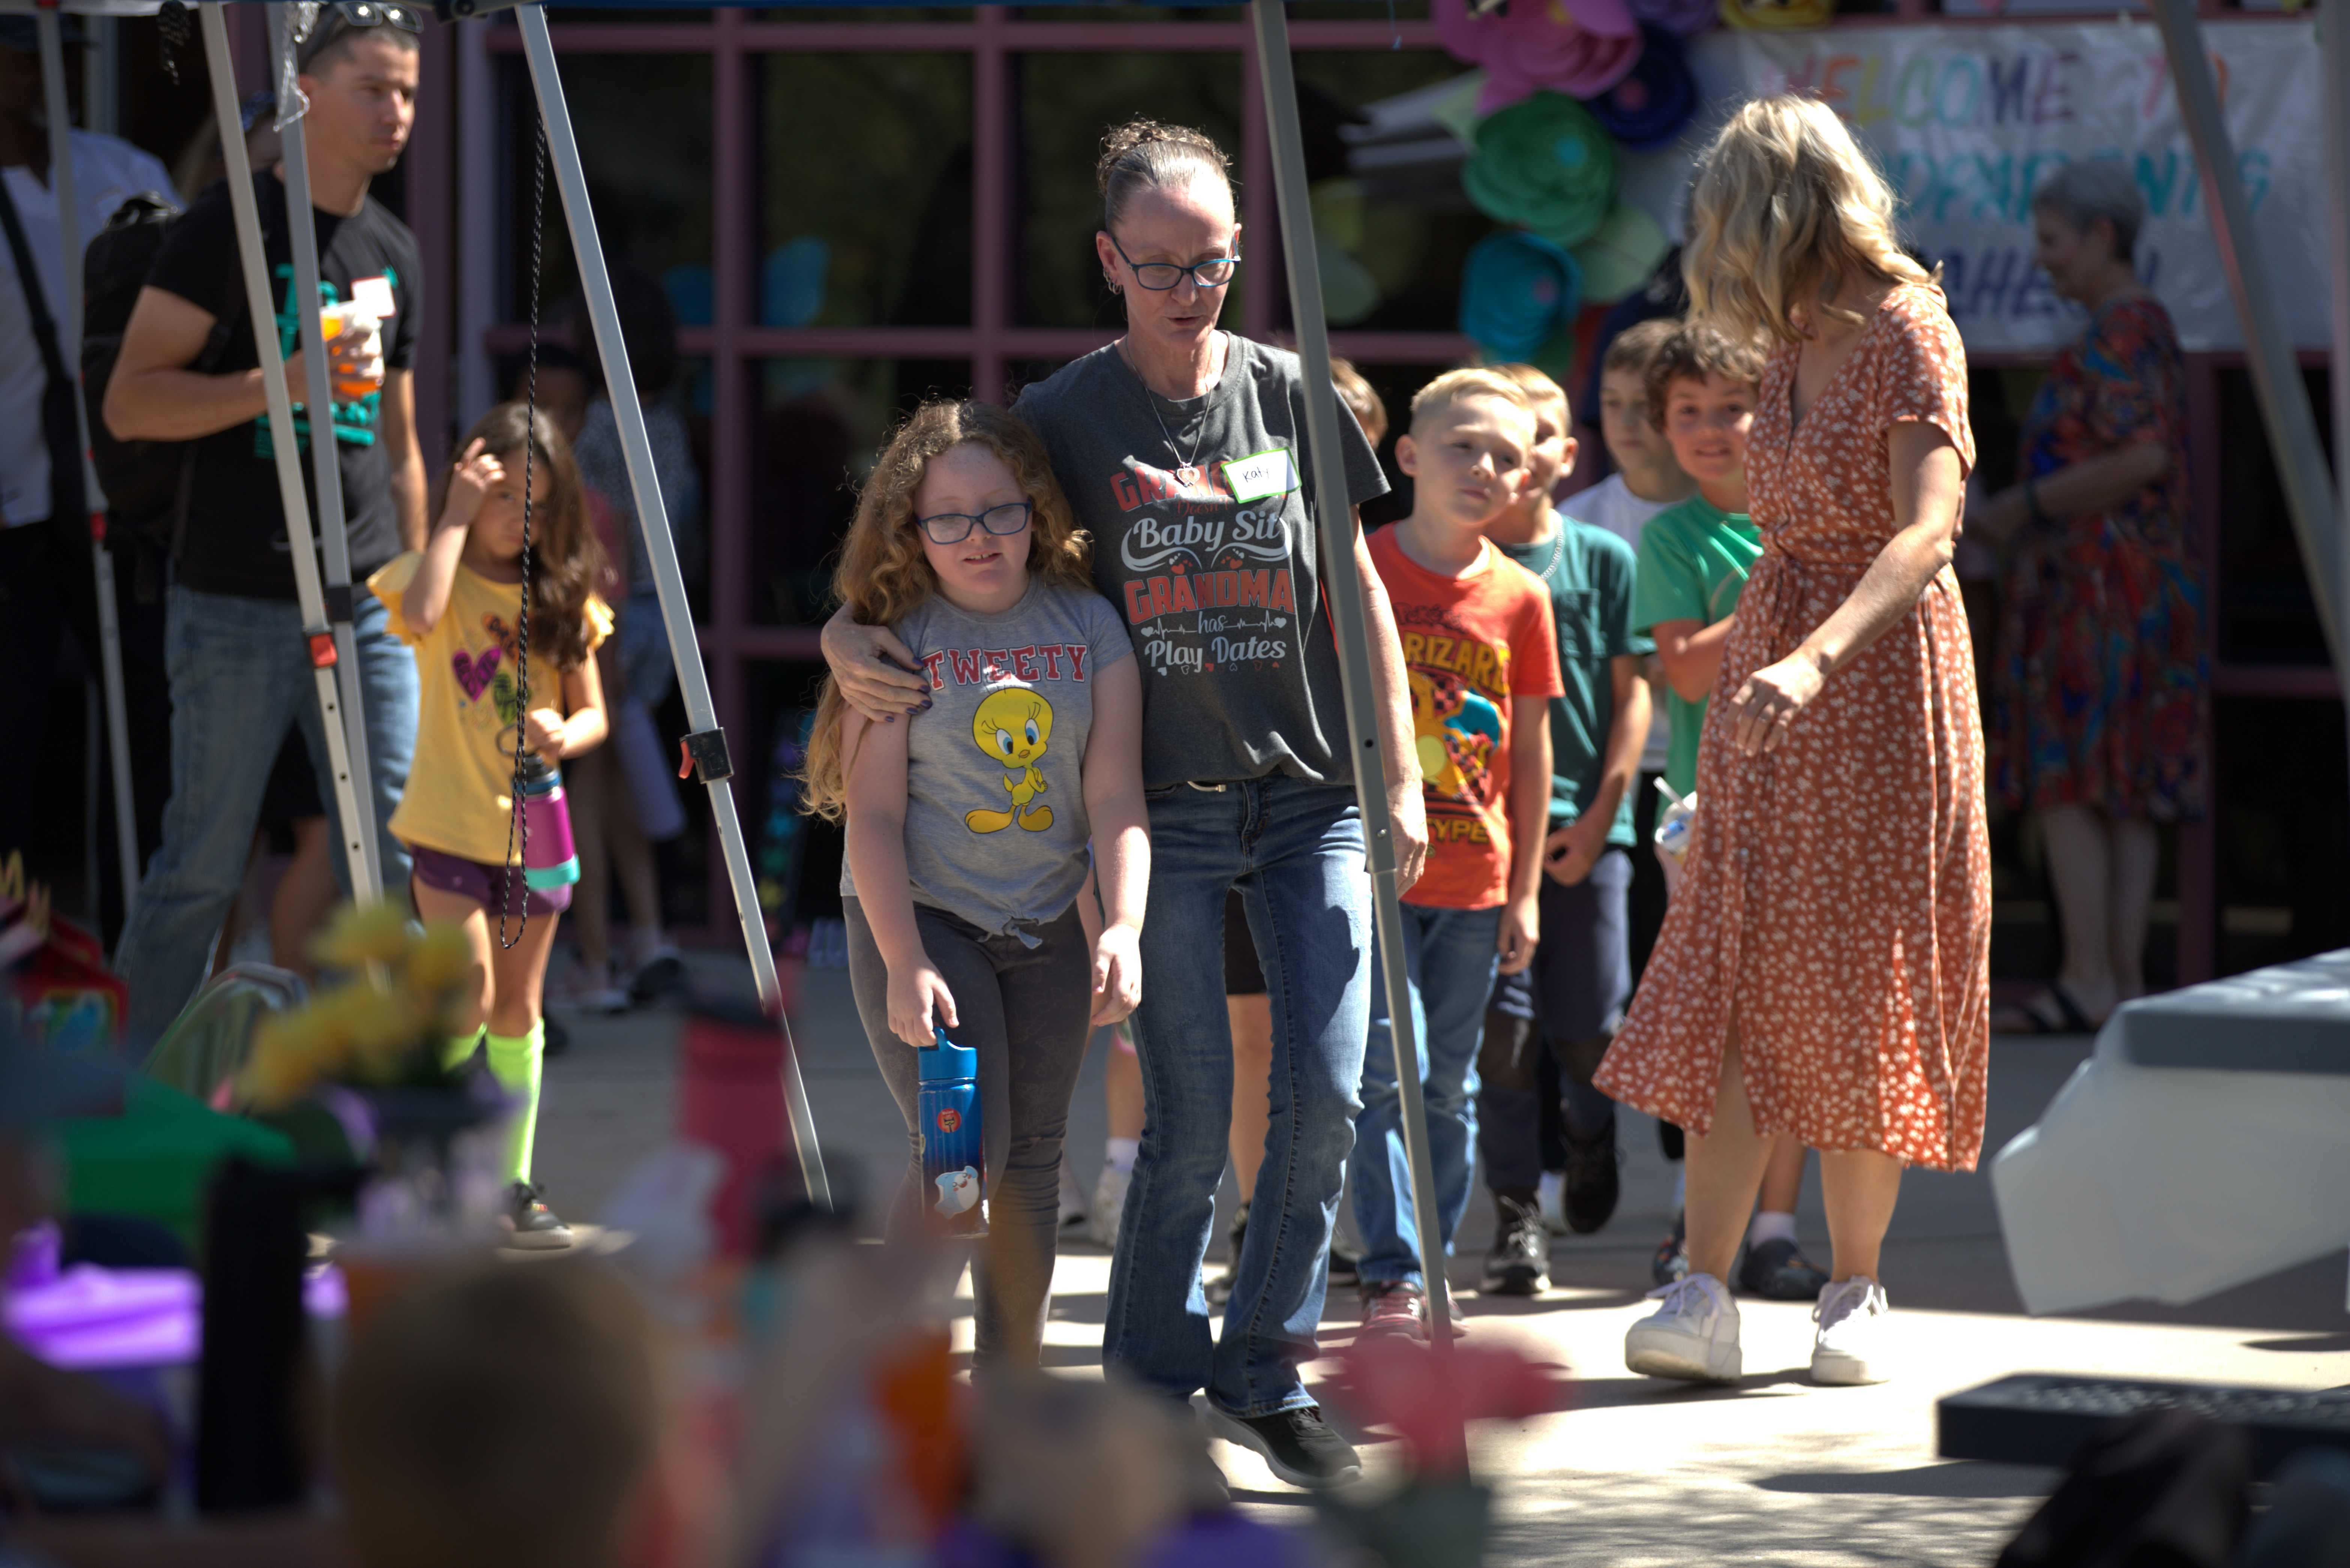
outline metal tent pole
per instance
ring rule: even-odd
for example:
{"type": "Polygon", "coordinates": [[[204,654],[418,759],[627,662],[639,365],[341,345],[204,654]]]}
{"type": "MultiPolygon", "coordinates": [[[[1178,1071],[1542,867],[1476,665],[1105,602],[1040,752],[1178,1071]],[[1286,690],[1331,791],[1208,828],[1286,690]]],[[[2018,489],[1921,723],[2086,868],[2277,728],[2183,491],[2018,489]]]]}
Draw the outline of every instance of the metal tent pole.
{"type": "MultiPolygon", "coordinates": [[[[2350,452],[2350,28],[2321,26],[2321,61],[2326,213],[2333,265],[2330,275],[2332,410],[2335,452],[2350,452]]],[[[2337,542],[2336,605],[2350,612],[2350,491],[2336,498],[2334,522],[2337,542]]],[[[2350,648],[2338,648],[2336,666],[2346,710],[2350,707],[2350,648]]]]}
{"type": "Polygon", "coordinates": [[[686,756],[707,790],[762,1003],[786,1033],[782,1073],[791,1127],[809,1199],[821,1209],[832,1206],[811,1112],[782,1006],[781,992],[731,785],[732,763],[708,686],[604,256],[594,220],[582,163],[541,5],[516,6],[530,71],[624,453],[639,521],[646,542],[682,700],[694,732],[684,740],[686,756]]]}
{"type": "MultiPolygon", "coordinates": [[[[2178,101],[2195,151],[2217,250],[2244,333],[2248,366],[2268,431],[2289,514],[2303,556],[2320,621],[2337,671],[2350,681],[2350,649],[2342,628],[2335,493],[2298,363],[2276,305],[2275,286],[2252,224],[2234,148],[2225,124],[2210,62],[2203,48],[2193,0],[2152,0],[2152,10],[2162,34],[2178,101]]],[[[2328,124],[2340,113],[2339,105],[2328,98],[2328,124]]]]}
{"type": "MultiPolygon", "coordinates": [[[[366,893],[354,887],[359,903],[371,902],[382,888],[381,856],[366,731],[363,685],[352,621],[353,603],[344,499],[339,478],[338,441],[333,431],[331,370],[319,306],[324,301],[315,219],[289,221],[295,296],[301,302],[299,330],[305,356],[307,404],[309,410],[328,410],[323,440],[314,420],[309,444],[319,535],[324,549],[323,603],[337,652],[335,669],[345,717],[344,736],[353,778],[354,829],[369,864],[366,893]]],[[[312,213],[311,184],[307,168],[307,113],[281,136],[288,215],[312,213]]],[[[286,80],[296,47],[286,24],[290,7],[275,0],[267,7],[279,82],[286,80]]],[[[286,105],[277,105],[282,123],[286,105]]]]}
{"type": "Polygon", "coordinates": [[[1339,416],[1320,286],[1293,67],[1283,0],[1252,0],[1285,265],[1305,386],[1306,438],[1320,518],[1323,570],[1338,649],[1357,791],[1366,842],[1419,1249],[1429,1303],[1431,1344],[1439,1356],[1449,1355],[1451,1345],[1449,1294],[1419,1069],[1420,1051],[1409,1004],[1395,849],[1379,746],[1379,721],[1339,435],[1339,416]]]}
{"type": "MultiPolygon", "coordinates": [[[[61,26],[57,0],[40,0],[36,21],[54,187],[58,213],[65,286],[59,344],[67,372],[74,380],[73,398],[94,574],[118,851],[121,871],[124,928],[128,928],[140,877],[115,579],[110,553],[105,542],[106,506],[89,455],[92,449],[87,405],[79,382],[83,318],[83,246],[70,144],[71,118],[63,65],[61,26]]],[[[56,498],[58,475],[52,474],[52,501],[56,498]]]]}
{"type": "Polygon", "coordinates": [[[284,357],[277,339],[277,316],[268,283],[266,256],[244,138],[227,128],[240,124],[234,70],[223,10],[224,0],[201,0],[200,8],[215,116],[221,138],[246,293],[246,302],[266,400],[268,422],[308,663],[322,715],[343,847],[355,898],[365,902],[378,895],[366,845],[359,832],[355,787],[334,666],[338,662],[334,633],[327,621],[307,501],[293,438],[292,410],[282,370],[284,357]]]}

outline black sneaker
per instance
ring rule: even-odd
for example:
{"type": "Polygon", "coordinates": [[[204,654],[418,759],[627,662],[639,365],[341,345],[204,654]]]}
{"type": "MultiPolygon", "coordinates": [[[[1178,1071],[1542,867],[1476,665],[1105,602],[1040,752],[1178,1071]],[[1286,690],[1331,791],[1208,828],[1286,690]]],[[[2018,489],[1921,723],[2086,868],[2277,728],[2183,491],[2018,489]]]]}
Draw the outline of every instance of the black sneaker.
{"type": "Polygon", "coordinates": [[[1605,1227],[1617,1208],[1620,1193],[1620,1154],[1617,1144],[1615,1121],[1611,1116],[1605,1132],[1588,1139],[1576,1137],[1571,1131],[1565,1137],[1567,1150],[1564,1207],[1570,1229],[1576,1234],[1592,1234],[1605,1227]]]}
{"type": "Polygon", "coordinates": [[[1672,1231],[1659,1245],[1652,1258],[1652,1279],[1659,1288],[1676,1285],[1689,1273],[1690,1264],[1686,1242],[1686,1219],[1684,1214],[1677,1214],[1672,1231]]]}
{"type": "Polygon", "coordinates": [[[571,1046],[571,1038],[567,1028],[552,1014],[542,1013],[543,1037],[543,1055],[551,1058],[567,1054],[571,1046]]]}
{"type": "Polygon", "coordinates": [[[1541,1215],[1538,1196],[1532,1189],[1520,1193],[1496,1193],[1497,1219],[1496,1240],[1488,1254],[1482,1291],[1490,1293],[1533,1296],[1550,1287],[1548,1269],[1549,1237],[1541,1215]]]}
{"type": "Polygon", "coordinates": [[[1252,1418],[1236,1417],[1219,1410],[1211,1402],[1207,1412],[1210,1429],[1217,1436],[1259,1453],[1278,1480],[1307,1490],[1327,1490],[1350,1485],[1361,1479],[1362,1469],[1357,1452],[1327,1425],[1316,1405],[1252,1418]]]}
{"type": "Polygon", "coordinates": [[[1211,1306],[1222,1306],[1228,1303],[1233,1292],[1248,1222],[1249,1206],[1243,1202],[1238,1210],[1228,1235],[1228,1258],[1222,1273],[1207,1281],[1205,1293],[1211,1306]]]}
{"type": "Polygon", "coordinates": [[[1791,1239],[1774,1238],[1757,1246],[1750,1246],[1735,1272],[1735,1285],[1740,1292],[1771,1300],[1813,1302],[1818,1299],[1821,1290],[1830,1282],[1830,1276],[1802,1255],[1798,1244],[1791,1239]]]}
{"type": "Polygon", "coordinates": [[[511,1232],[506,1245],[522,1250],[559,1250],[572,1246],[574,1239],[572,1231],[542,1199],[542,1186],[516,1181],[510,1186],[503,1222],[511,1232]]]}

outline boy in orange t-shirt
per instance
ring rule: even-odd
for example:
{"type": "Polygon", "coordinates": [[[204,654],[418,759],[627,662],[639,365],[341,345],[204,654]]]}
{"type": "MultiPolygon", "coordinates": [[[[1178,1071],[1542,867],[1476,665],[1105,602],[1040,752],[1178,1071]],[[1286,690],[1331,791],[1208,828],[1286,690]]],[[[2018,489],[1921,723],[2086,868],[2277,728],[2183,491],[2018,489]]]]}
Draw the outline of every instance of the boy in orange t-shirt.
{"type": "MultiPolygon", "coordinates": [[[[1397,462],[1416,482],[1412,514],[1372,537],[1368,548],[1391,601],[1407,665],[1430,843],[1425,870],[1403,900],[1404,953],[1421,1055],[1440,1232],[1448,1254],[1468,1202],[1476,1132],[1473,1069],[1494,974],[1523,970],[1538,940],[1538,892],[1551,779],[1547,702],[1563,692],[1550,598],[1543,582],[1484,539],[1483,525],[1515,502],[1527,475],[1535,420],[1524,393],[1489,370],[1457,370],[1435,379],[1413,399],[1411,431],[1397,441],[1397,462]]],[[[1350,1173],[1365,1255],[1358,1266],[1365,1332],[1426,1335],[1429,1325],[1412,1195],[1404,1184],[1400,1107],[1384,985],[1376,985],[1350,1173]]]]}

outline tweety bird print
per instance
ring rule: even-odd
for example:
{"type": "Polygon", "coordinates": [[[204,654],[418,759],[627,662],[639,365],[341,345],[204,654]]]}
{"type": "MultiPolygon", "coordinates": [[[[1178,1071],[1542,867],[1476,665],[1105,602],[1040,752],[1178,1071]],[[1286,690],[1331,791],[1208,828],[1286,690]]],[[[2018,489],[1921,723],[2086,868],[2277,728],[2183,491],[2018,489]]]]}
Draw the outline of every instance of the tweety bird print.
{"type": "Polygon", "coordinates": [[[1005,770],[1003,782],[1009,796],[1009,810],[972,809],[963,818],[969,830],[982,834],[1001,831],[1016,822],[1024,830],[1043,831],[1054,822],[1052,809],[1037,799],[1047,790],[1045,776],[1036,762],[1047,750],[1053,722],[1051,704],[1033,691],[1007,687],[984,698],[974,711],[972,728],[975,745],[1005,770]]]}

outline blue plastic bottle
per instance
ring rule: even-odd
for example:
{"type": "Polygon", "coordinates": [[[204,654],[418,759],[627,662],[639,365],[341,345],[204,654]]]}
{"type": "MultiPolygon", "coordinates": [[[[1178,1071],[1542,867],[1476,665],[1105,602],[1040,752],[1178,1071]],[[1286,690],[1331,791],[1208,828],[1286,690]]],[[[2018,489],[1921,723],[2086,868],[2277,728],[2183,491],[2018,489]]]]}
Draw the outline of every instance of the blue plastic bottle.
{"type": "Polygon", "coordinates": [[[986,1171],[975,1050],[952,1044],[941,1028],[936,1033],[936,1045],[919,1051],[920,1084],[918,1099],[924,1183],[923,1209],[944,1233],[955,1237],[979,1237],[988,1234],[983,1202],[986,1171]]]}

